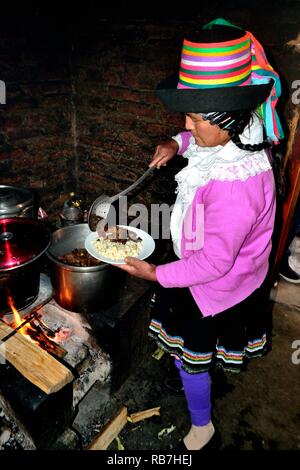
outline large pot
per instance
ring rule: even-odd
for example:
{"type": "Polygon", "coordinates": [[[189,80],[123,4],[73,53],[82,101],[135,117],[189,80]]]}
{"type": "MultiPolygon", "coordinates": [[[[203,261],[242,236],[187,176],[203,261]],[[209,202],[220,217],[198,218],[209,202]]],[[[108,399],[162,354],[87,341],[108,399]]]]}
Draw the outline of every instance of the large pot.
{"type": "Polygon", "coordinates": [[[84,267],[80,267],[68,265],[61,261],[57,258],[71,252],[75,249],[84,248],[84,243],[87,236],[90,232],[88,224],[77,224],[77,225],[60,228],[52,234],[52,241],[47,253],[50,260],[50,275],[54,291],[54,297],[57,303],[67,310],[82,313],[88,313],[99,312],[104,308],[112,304],[124,280],[125,273],[119,269],[111,265],[104,263],[98,266],[84,267]]]}
{"type": "Polygon", "coordinates": [[[38,208],[38,195],[33,190],[25,188],[14,186],[4,185],[0,185],[0,218],[10,218],[14,217],[33,218],[33,219],[37,218],[38,208]]]}
{"type": "Polygon", "coordinates": [[[24,308],[31,304],[36,298],[39,292],[40,276],[40,259],[42,255],[47,249],[50,243],[50,233],[42,222],[30,219],[16,217],[12,218],[0,219],[0,313],[5,313],[11,310],[11,303],[18,309],[24,308]]]}

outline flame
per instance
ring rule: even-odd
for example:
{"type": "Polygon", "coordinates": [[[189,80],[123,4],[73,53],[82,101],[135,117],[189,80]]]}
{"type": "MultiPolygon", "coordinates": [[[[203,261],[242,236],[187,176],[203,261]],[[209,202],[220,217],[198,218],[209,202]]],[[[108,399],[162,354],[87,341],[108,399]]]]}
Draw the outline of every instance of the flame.
{"type": "MultiPolygon", "coordinates": [[[[62,342],[67,339],[70,335],[70,330],[63,328],[55,333],[50,330],[41,319],[37,314],[35,318],[38,322],[38,325],[36,326],[30,321],[20,328],[18,332],[25,336],[31,341],[47,351],[52,352],[60,357],[63,357],[62,352],[64,353],[63,348],[56,343],[62,342]],[[54,345],[57,344],[57,347],[54,345]]],[[[14,317],[14,322],[12,326],[14,328],[16,328],[22,324],[22,319],[19,312],[14,305],[14,303],[12,298],[9,294],[8,299],[8,304],[10,307],[14,317]]]]}
{"type": "MultiPolygon", "coordinates": [[[[14,323],[13,327],[15,328],[22,324],[22,320],[19,313],[19,312],[14,305],[12,297],[9,294],[8,299],[8,304],[10,307],[14,317],[14,323]]],[[[25,336],[33,342],[37,344],[38,344],[38,342],[33,340],[30,335],[30,332],[32,329],[30,325],[24,325],[23,327],[18,330],[18,332],[25,336]]]]}
{"type": "MultiPolygon", "coordinates": [[[[15,307],[13,301],[12,297],[9,294],[8,299],[8,304],[11,309],[12,312],[14,317],[14,326],[15,328],[22,324],[22,320],[18,311],[15,307]]],[[[26,329],[26,325],[19,330],[19,332],[24,335],[26,335],[27,334],[26,329]]]]}

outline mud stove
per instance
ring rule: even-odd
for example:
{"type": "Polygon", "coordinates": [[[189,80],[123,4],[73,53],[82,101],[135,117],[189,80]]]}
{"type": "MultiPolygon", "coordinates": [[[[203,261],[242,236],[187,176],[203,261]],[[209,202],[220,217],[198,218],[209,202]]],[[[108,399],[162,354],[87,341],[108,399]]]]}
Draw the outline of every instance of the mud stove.
{"type": "MultiPolygon", "coordinates": [[[[142,359],[148,351],[147,330],[150,313],[150,300],[153,288],[152,284],[126,275],[120,293],[111,306],[93,313],[83,314],[68,311],[60,307],[53,298],[52,286],[48,276],[42,272],[40,279],[39,297],[26,309],[6,314],[1,316],[1,324],[5,323],[14,329],[2,339],[1,346],[5,350],[9,340],[18,332],[28,336],[43,349],[70,371],[71,379],[55,391],[46,392],[23,375],[21,371],[11,364],[15,361],[0,360],[0,448],[6,448],[12,438],[22,449],[43,449],[52,448],[63,433],[70,429],[77,413],[79,402],[88,398],[87,394],[96,382],[108,386],[111,394],[118,389],[138,364],[138,358],[142,359]]],[[[22,358],[24,367],[35,368],[37,377],[39,373],[37,364],[26,364],[27,357],[22,358]]]]}

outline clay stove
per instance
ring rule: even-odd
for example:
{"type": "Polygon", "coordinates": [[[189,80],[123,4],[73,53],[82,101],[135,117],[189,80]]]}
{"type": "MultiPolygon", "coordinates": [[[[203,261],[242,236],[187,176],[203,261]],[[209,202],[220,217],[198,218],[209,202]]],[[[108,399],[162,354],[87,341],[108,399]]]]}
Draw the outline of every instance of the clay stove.
{"type": "MultiPolygon", "coordinates": [[[[30,333],[34,340],[40,341],[40,345],[72,371],[74,379],[55,393],[47,394],[29,381],[8,362],[0,365],[0,424],[3,419],[6,424],[2,433],[0,427],[0,449],[5,447],[12,436],[22,449],[50,448],[64,431],[72,427],[72,423],[76,415],[78,406],[96,382],[110,386],[112,392],[122,384],[131,371],[138,357],[142,358],[147,348],[146,336],[150,299],[152,292],[151,284],[127,276],[120,295],[113,305],[105,310],[84,316],[77,313],[68,311],[59,306],[52,297],[53,293],[50,280],[47,275],[41,274],[39,296],[33,304],[18,313],[19,323],[26,324],[19,330],[26,332],[26,328],[33,328],[34,333],[30,333]],[[41,338],[48,338],[44,342],[41,338]]],[[[16,328],[15,317],[11,312],[1,317],[3,322],[16,328]]]]}

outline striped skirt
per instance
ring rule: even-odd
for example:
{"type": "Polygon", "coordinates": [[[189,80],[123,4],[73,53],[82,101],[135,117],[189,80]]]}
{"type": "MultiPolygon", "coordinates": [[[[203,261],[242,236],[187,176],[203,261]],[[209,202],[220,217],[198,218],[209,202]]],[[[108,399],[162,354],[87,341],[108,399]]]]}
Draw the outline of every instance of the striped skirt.
{"type": "Polygon", "coordinates": [[[221,366],[227,370],[238,372],[246,366],[249,358],[262,356],[270,349],[271,313],[268,302],[270,290],[269,283],[267,280],[247,298],[240,303],[214,316],[203,317],[188,288],[179,288],[165,289],[159,286],[152,299],[152,318],[149,329],[149,335],[156,340],[160,348],[181,360],[183,369],[187,372],[192,373],[205,372],[216,366],[221,366]]]}

